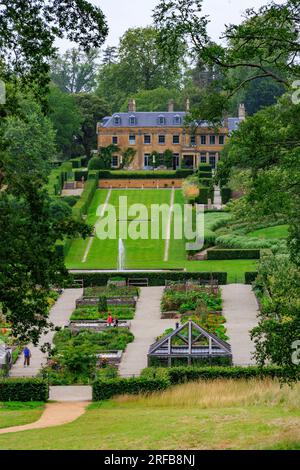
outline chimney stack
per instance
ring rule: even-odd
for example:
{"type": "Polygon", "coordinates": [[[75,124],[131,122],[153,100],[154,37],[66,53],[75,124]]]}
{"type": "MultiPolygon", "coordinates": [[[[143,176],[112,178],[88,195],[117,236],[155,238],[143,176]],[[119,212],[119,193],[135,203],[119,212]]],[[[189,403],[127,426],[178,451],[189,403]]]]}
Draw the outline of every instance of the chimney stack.
{"type": "Polygon", "coordinates": [[[130,99],[128,103],[128,112],[136,112],[136,103],[135,99],[130,99]]]}
{"type": "Polygon", "coordinates": [[[190,111],[190,102],[189,98],[187,98],[186,103],[186,112],[189,113],[190,111]]]}
{"type": "Polygon", "coordinates": [[[168,112],[174,112],[174,100],[172,99],[173,100],[169,100],[168,105],[168,112]]]}
{"type": "Polygon", "coordinates": [[[246,111],[245,106],[242,102],[239,106],[238,115],[239,119],[243,121],[246,119],[246,111]]]}

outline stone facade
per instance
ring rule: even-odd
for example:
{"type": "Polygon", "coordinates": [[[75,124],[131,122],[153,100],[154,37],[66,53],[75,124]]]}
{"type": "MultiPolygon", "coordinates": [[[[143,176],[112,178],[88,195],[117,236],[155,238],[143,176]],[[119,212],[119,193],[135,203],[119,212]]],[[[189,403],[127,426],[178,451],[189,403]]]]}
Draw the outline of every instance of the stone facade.
{"type": "Polygon", "coordinates": [[[224,118],[223,126],[216,131],[204,122],[199,122],[192,133],[185,125],[186,112],[173,112],[173,103],[169,102],[169,112],[157,112],[153,113],[141,112],[136,112],[135,101],[130,100],[127,113],[116,113],[112,116],[106,118],[97,125],[97,135],[98,149],[113,144],[119,147],[121,151],[113,156],[112,163],[112,168],[119,168],[121,161],[121,152],[128,148],[135,148],[136,154],[130,169],[138,170],[151,169],[150,155],[153,151],[161,154],[170,149],[173,153],[172,169],[183,167],[196,169],[200,163],[209,164],[214,168],[220,157],[221,152],[231,131],[237,128],[240,122],[244,119],[245,109],[243,105],[240,106],[238,118],[224,118]]]}

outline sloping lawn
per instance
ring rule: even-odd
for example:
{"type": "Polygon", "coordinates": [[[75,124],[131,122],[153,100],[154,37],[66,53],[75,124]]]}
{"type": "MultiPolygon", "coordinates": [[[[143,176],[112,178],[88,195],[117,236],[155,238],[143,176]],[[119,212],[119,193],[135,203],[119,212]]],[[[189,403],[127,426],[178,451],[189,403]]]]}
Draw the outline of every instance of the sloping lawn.
{"type": "Polygon", "coordinates": [[[217,381],[190,384],[175,387],[153,397],[122,397],[113,401],[93,404],[83,416],[74,422],[54,428],[28,431],[0,436],[0,449],[40,449],[91,450],[170,449],[259,449],[286,448],[295,449],[300,447],[300,427],[299,384],[295,389],[281,388],[279,384],[271,382],[217,381]]]}
{"type": "Polygon", "coordinates": [[[289,226],[287,225],[277,225],[279,226],[275,226],[261,229],[253,231],[248,233],[247,236],[265,239],[278,239],[287,238],[288,236],[288,232],[289,226]]]}
{"type": "Polygon", "coordinates": [[[23,403],[15,402],[9,402],[7,403],[0,403],[0,428],[4,428],[8,427],[28,424],[35,421],[39,419],[44,409],[44,403],[34,402],[23,403]]]}

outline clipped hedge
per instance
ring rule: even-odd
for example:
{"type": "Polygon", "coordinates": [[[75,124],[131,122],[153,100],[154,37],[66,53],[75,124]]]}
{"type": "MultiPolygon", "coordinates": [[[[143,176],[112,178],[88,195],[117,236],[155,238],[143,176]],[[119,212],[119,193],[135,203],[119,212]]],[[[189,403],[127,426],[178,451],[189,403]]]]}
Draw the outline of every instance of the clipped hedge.
{"type": "Polygon", "coordinates": [[[279,377],[282,375],[282,371],[279,367],[273,366],[269,366],[262,368],[255,366],[242,367],[240,366],[207,366],[203,367],[195,366],[182,366],[180,367],[173,367],[169,368],[157,367],[149,367],[143,370],[141,376],[150,380],[151,379],[163,378],[169,381],[171,385],[175,385],[192,381],[220,379],[220,378],[229,379],[245,379],[271,377],[272,378],[279,377]]]}
{"type": "Polygon", "coordinates": [[[76,218],[80,218],[84,215],[86,215],[89,207],[96,191],[98,184],[98,183],[97,179],[90,179],[85,183],[85,187],[80,199],[79,200],[75,205],[73,208],[73,216],[76,218]]]}
{"type": "Polygon", "coordinates": [[[61,192],[64,186],[64,184],[67,180],[69,172],[70,173],[72,173],[72,163],[69,161],[63,163],[60,167],[53,169],[50,174],[48,179],[48,183],[46,187],[49,195],[51,196],[55,196],[60,195],[61,192]]]}
{"type": "Polygon", "coordinates": [[[78,169],[86,166],[87,162],[87,158],[84,156],[81,157],[73,158],[70,160],[73,169],[78,169]]]}
{"type": "Polygon", "coordinates": [[[200,185],[203,186],[210,187],[212,185],[212,181],[211,179],[206,177],[204,178],[201,177],[199,180],[200,185]]]}
{"type": "Polygon", "coordinates": [[[213,201],[214,194],[212,189],[207,187],[200,187],[200,193],[198,197],[197,197],[195,201],[198,204],[208,205],[208,199],[210,199],[213,201]]]}
{"type": "Polygon", "coordinates": [[[241,379],[262,378],[269,377],[273,378],[282,376],[282,372],[280,368],[273,366],[269,366],[262,369],[257,366],[242,367],[236,366],[229,367],[219,366],[214,366],[210,367],[175,367],[168,369],[168,374],[169,380],[172,385],[193,381],[202,380],[208,380],[224,378],[227,379],[241,379]]]}
{"type": "MultiPolygon", "coordinates": [[[[140,278],[146,278],[149,282],[149,286],[164,286],[166,281],[185,281],[193,279],[208,281],[212,279],[216,280],[223,285],[227,284],[227,272],[184,272],[186,271],[178,272],[165,272],[140,272],[122,273],[122,277],[125,279],[140,278]]],[[[105,286],[112,275],[109,273],[100,272],[94,273],[85,272],[87,273],[80,273],[80,278],[83,279],[85,287],[101,286],[105,286]]]]}
{"type": "Polygon", "coordinates": [[[221,193],[222,203],[223,205],[228,203],[229,201],[232,197],[232,190],[230,188],[226,187],[222,187],[221,189],[221,193]]]}
{"type": "Polygon", "coordinates": [[[74,171],[74,177],[75,181],[81,181],[83,176],[84,180],[87,180],[88,176],[88,171],[86,168],[85,170],[81,169],[77,169],[75,170],[74,171]]]}
{"type": "Polygon", "coordinates": [[[179,169],[175,171],[171,171],[166,170],[162,171],[148,171],[144,170],[138,171],[124,171],[114,170],[116,171],[100,170],[99,173],[99,178],[102,179],[163,179],[182,179],[186,178],[194,173],[194,171],[189,169],[179,169]]]}
{"type": "Polygon", "coordinates": [[[170,386],[170,382],[166,378],[162,378],[150,379],[142,377],[132,378],[127,379],[123,378],[118,378],[107,380],[99,380],[93,383],[93,401],[100,401],[109,399],[115,396],[125,394],[136,395],[140,393],[148,393],[155,392],[160,390],[164,390],[170,386]]]}
{"type": "Polygon", "coordinates": [[[212,249],[214,250],[209,250],[207,253],[207,259],[210,260],[222,260],[245,259],[260,259],[260,250],[252,249],[212,249]]]}
{"type": "Polygon", "coordinates": [[[0,402],[14,401],[27,402],[32,401],[36,401],[47,402],[49,395],[49,390],[48,383],[40,379],[30,379],[26,378],[19,379],[9,378],[7,379],[0,379],[0,402]]]}
{"type": "Polygon", "coordinates": [[[198,171],[201,172],[210,172],[208,173],[212,174],[212,166],[207,164],[201,163],[198,167],[198,171]]]}
{"type": "Polygon", "coordinates": [[[90,170],[88,173],[88,180],[96,180],[98,183],[99,177],[99,170],[90,170]]]}
{"type": "Polygon", "coordinates": [[[212,178],[212,174],[211,172],[199,171],[198,172],[199,179],[201,179],[206,178],[211,180],[212,178]]]}
{"type": "Polygon", "coordinates": [[[245,272],[245,281],[244,281],[246,285],[252,285],[253,281],[254,283],[258,275],[258,272],[245,272]]]}

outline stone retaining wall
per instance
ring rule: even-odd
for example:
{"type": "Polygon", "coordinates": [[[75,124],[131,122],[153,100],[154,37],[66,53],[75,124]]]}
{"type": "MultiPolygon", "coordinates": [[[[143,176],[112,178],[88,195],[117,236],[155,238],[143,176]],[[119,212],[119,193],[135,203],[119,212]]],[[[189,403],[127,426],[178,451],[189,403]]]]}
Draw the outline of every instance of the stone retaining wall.
{"type": "Polygon", "coordinates": [[[136,188],[138,189],[143,188],[147,189],[156,188],[162,189],[167,188],[172,188],[173,186],[176,188],[181,188],[182,186],[183,179],[158,179],[152,178],[154,179],[142,179],[144,180],[136,179],[119,179],[99,180],[99,188],[103,189],[108,188],[118,189],[136,188]]]}

